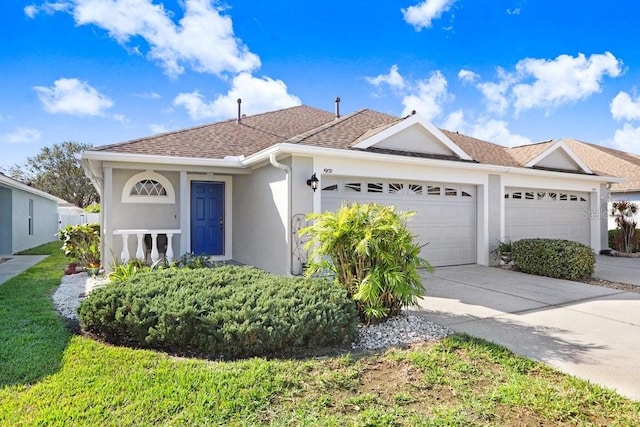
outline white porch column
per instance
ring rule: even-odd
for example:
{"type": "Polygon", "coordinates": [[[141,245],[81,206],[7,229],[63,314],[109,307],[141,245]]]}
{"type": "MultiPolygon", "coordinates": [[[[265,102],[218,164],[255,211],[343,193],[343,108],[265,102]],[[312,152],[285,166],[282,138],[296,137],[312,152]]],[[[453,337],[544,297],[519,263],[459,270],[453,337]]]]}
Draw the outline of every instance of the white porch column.
{"type": "Polygon", "coordinates": [[[113,203],[113,169],[110,167],[104,167],[104,181],[102,198],[101,202],[102,206],[100,210],[104,212],[103,216],[102,233],[103,242],[102,249],[102,265],[108,273],[114,267],[111,265],[113,260],[109,259],[109,254],[114,254],[113,249],[113,219],[112,215],[113,203]]]}
{"type": "Polygon", "coordinates": [[[138,232],[137,237],[137,242],[136,257],[137,259],[142,260],[146,262],[144,249],[143,244],[144,234],[138,232]]]}
{"type": "Polygon", "coordinates": [[[172,241],[173,235],[172,233],[167,233],[167,246],[165,256],[166,260],[170,263],[173,262],[174,257],[174,253],[172,245],[172,241]]]}
{"type": "Polygon", "coordinates": [[[180,217],[180,227],[181,231],[180,238],[180,243],[179,256],[189,252],[190,252],[190,208],[190,194],[188,186],[187,171],[180,171],[180,191],[179,195],[180,217]]]}
{"type": "Polygon", "coordinates": [[[156,233],[152,233],[151,236],[152,244],[151,242],[152,247],[151,254],[151,260],[154,265],[159,259],[159,254],[157,244],[157,238],[158,234],[156,233]]]}
{"type": "Polygon", "coordinates": [[[129,235],[127,234],[122,234],[122,244],[121,261],[124,265],[125,264],[129,261],[130,257],[129,251],[128,248],[128,239],[129,235]]]}

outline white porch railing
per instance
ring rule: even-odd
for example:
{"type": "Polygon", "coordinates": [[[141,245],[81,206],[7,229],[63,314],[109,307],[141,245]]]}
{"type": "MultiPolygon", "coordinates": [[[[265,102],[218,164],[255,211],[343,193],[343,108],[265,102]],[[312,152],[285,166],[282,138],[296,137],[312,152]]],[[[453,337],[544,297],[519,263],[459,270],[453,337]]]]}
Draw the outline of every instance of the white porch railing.
{"type": "Polygon", "coordinates": [[[113,231],[113,235],[121,235],[122,239],[122,251],[120,257],[121,263],[127,263],[131,258],[128,246],[128,238],[133,235],[137,237],[137,244],[135,258],[145,260],[146,262],[146,256],[144,244],[144,238],[147,234],[151,236],[151,262],[156,263],[160,258],[160,253],[158,249],[157,239],[158,235],[163,234],[167,235],[167,245],[165,253],[165,257],[168,262],[172,262],[174,258],[174,252],[172,242],[173,234],[181,234],[181,229],[119,229],[113,231]]]}

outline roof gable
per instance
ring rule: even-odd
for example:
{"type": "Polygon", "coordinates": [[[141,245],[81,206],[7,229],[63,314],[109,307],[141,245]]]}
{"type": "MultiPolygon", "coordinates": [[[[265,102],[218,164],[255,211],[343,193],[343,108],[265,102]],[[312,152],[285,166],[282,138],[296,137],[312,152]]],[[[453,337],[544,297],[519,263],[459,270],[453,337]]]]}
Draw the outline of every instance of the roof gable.
{"type": "Polygon", "coordinates": [[[401,152],[417,153],[440,156],[454,156],[464,160],[473,160],[472,157],[456,144],[442,132],[419,115],[415,114],[389,126],[370,136],[352,145],[352,148],[361,149],[383,149],[401,152]]]}
{"type": "Polygon", "coordinates": [[[582,172],[592,174],[591,170],[569,147],[562,139],[545,148],[543,151],[525,163],[525,167],[533,167],[573,171],[582,172]]]}
{"type": "Polygon", "coordinates": [[[640,191],[640,159],[637,155],[610,148],[584,142],[572,139],[564,139],[565,143],[596,173],[603,175],[616,176],[625,178],[626,182],[613,183],[610,189],[614,192],[629,192],[640,191]]]}

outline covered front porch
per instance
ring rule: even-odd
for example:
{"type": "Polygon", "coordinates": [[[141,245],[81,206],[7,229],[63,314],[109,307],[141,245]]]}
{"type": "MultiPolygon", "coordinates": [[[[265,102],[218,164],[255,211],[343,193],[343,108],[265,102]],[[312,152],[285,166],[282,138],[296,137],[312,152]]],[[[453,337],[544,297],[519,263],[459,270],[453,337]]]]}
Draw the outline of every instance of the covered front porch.
{"type": "Polygon", "coordinates": [[[228,175],[219,175],[211,172],[201,173],[185,170],[165,170],[157,165],[153,169],[137,170],[124,165],[103,167],[103,191],[101,219],[103,244],[102,263],[107,272],[115,265],[138,259],[148,264],[155,264],[161,261],[171,262],[186,253],[212,256],[220,261],[232,259],[232,202],[232,177],[228,175]]]}

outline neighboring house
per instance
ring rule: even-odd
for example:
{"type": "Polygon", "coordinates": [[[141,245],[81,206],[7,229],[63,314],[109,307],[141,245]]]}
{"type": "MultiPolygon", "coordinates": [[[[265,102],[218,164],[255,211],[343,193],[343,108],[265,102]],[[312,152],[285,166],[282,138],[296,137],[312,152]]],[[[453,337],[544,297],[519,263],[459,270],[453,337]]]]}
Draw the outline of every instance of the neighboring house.
{"type": "Polygon", "coordinates": [[[59,217],[58,228],[62,229],[70,225],[72,226],[90,223],[99,223],[100,217],[98,213],[87,212],[83,209],[61,199],[58,205],[58,211],[59,217]]]}
{"type": "Polygon", "coordinates": [[[56,240],[56,235],[58,228],[58,204],[61,199],[8,177],[0,172],[0,254],[11,254],[49,242],[56,240]]]}
{"type": "Polygon", "coordinates": [[[597,251],[606,246],[606,224],[602,214],[608,198],[607,186],[620,180],[594,173],[563,140],[534,151],[526,147],[511,149],[452,132],[440,130],[417,114],[400,118],[366,109],[343,116],[305,106],[271,112],[177,131],[85,151],[80,158],[84,169],[100,193],[105,260],[150,256],[155,261],[164,251],[170,259],[187,252],[215,255],[220,260],[232,259],[278,273],[299,274],[306,256],[297,232],[308,213],[335,209],[345,202],[378,202],[417,212],[408,225],[423,246],[422,255],[436,266],[476,263],[487,265],[493,262],[491,252],[500,240],[533,237],[565,238],[585,243],[597,251]],[[313,177],[317,178],[318,191],[312,190],[313,177]]]}
{"type": "MultiPolygon", "coordinates": [[[[624,181],[610,184],[610,196],[608,202],[608,229],[616,229],[615,219],[611,214],[612,202],[622,200],[630,201],[640,204],[640,156],[633,154],[572,139],[564,139],[562,140],[595,174],[622,177],[624,181]]],[[[538,150],[543,150],[559,141],[549,141],[535,145],[538,150]]],[[[640,212],[636,216],[636,221],[640,224],[640,212]]]]}

